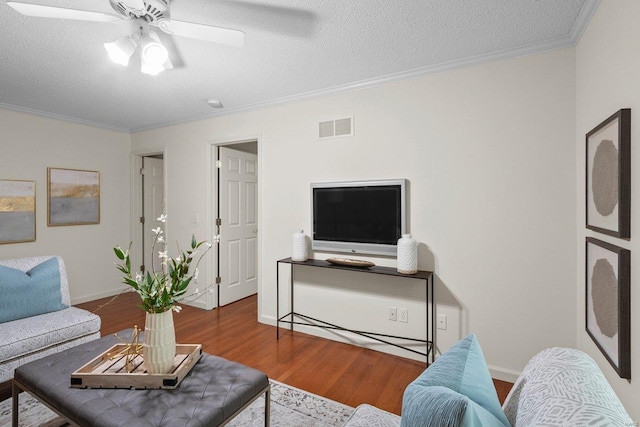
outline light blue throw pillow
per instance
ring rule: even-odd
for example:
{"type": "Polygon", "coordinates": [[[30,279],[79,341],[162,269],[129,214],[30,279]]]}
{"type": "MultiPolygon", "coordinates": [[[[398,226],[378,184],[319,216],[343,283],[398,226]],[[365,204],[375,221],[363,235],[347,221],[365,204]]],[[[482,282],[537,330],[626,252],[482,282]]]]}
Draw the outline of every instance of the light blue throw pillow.
{"type": "Polygon", "coordinates": [[[502,410],[498,397],[480,346],[475,335],[469,335],[448,350],[406,388],[403,399],[401,427],[431,427],[458,426],[509,427],[510,425],[502,410]]]}
{"type": "Polygon", "coordinates": [[[51,258],[26,272],[0,265],[0,323],[60,310],[68,306],[62,303],[59,267],[57,258],[51,258]]]}

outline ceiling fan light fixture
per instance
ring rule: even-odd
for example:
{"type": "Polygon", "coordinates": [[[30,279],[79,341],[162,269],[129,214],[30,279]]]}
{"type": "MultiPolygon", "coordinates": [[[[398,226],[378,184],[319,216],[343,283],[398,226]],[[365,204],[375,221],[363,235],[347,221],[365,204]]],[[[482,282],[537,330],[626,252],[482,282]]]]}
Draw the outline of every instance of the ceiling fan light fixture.
{"type": "Polygon", "coordinates": [[[136,49],[137,45],[134,39],[130,36],[125,36],[113,42],[109,43],[105,43],[104,46],[109,55],[110,59],[114,62],[122,65],[127,66],[130,58],[136,49]]]}
{"type": "Polygon", "coordinates": [[[161,43],[157,35],[153,32],[149,32],[149,35],[141,37],[141,57],[143,62],[151,66],[162,66],[168,59],[168,51],[161,43]]]}
{"type": "Polygon", "coordinates": [[[141,65],[141,72],[146,74],[153,75],[157,75],[161,72],[165,70],[164,66],[162,65],[154,65],[148,64],[143,61],[141,65]]]}

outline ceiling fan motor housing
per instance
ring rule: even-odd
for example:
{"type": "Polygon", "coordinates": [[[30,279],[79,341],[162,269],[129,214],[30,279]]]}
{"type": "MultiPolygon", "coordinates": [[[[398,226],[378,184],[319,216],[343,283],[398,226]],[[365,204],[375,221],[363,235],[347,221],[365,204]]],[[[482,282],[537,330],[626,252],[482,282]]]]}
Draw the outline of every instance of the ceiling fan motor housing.
{"type": "Polygon", "coordinates": [[[132,4],[137,2],[129,0],[109,0],[114,10],[127,18],[143,18],[150,23],[157,23],[160,19],[165,19],[169,17],[169,12],[170,0],[143,0],[145,10],[142,11],[131,6],[132,4]]]}

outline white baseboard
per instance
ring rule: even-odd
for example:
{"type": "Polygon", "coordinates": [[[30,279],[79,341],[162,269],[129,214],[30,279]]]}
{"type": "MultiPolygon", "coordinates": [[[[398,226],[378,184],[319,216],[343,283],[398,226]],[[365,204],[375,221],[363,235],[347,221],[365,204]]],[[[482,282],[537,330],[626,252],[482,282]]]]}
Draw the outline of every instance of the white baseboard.
{"type": "MultiPolygon", "coordinates": [[[[300,332],[315,336],[362,347],[386,353],[419,361],[425,361],[425,357],[414,353],[381,343],[374,341],[370,341],[365,338],[345,332],[344,333],[301,325],[295,325],[294,330],[300,332]]],[[[509,369],[493,366],[489,366],[489,370],[492,378],[513,383],[521,373],[509,369]]],[[[276,326],[276,320],[274,316],[262,316],[259,317],[259,322],[273,326],[276,326]]],[[[282,332],[286,333],[289,326],[288,324],[281,324],[282,332]]]]}
{"type": "Polygon", "coordinates": [[[188,303],[179,303],[179,305],[186,305],[197,308],[205,310],[209,310],[209,311],[216,308],[216,307],[209,309],[207,307],[206,301],[200,300],[195,300],[188,303]]]}
{"type": "MultiPolygon", "coordinates": [[[[134,292],[132,288],[128,287],[123,287],[123,288],[107,291],[101,293],[93,294],[80,298],[76,298],[71,300],[71,304],[75,305],[96,300],[99,299],[118,295],[122,293],[130,292],[134,292]]],[[[194,300],[187,304],[182,302],[183,305],[188,305],[197,308],[208,310],[206,305],[206,301],[198,300],[194,300]]]]}
{"type": "MultiPolygon", "coordinates": [[[[350,333],[346,331],[339,331],[328,329],[324,329],[312,326],[294,325],[294,330],[303,333],[335,341],[358,346],[377,351],[426,363],[426,357],[422,355],[415,353],[390,345],[386,344],[355,334],[350,333]]],[[[261,316],[258,320],[262,323],[276,326],[276,321],[275,317],[269,316],[261,316]]],[[[280,325],[282,333],[286,333],[290,325],[281,323],[280,325]]],[[[416,350],[424,352],[424,345],[420,346],[416,346],[416,350]]]]}
{"type": "Polygon", "coordinates": [[[133,292],[132,288],[126,287],[122,287],[122,288],[110,290],[105,292],[97,293],[89,295],[79,298],[71,298],[71,304],[74,305],[92,301],[99,299],[117,295],[127,292],[133,292]]]}
{"type": "Polygon", "coordinates": [[[493,366],[489,366],[489,370],[491,374],[492,378],[508,382],[514,383],[519,376],[521,372],[493,366]]]}

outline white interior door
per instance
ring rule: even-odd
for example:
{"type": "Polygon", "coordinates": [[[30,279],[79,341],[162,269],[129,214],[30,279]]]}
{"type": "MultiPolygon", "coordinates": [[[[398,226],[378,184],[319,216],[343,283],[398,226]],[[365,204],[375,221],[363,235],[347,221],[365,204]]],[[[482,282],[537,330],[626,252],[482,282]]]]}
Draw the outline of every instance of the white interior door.
{"type": "Polygon", "coordinates": [[[152,254],[152,246],[156,235],[151,230],[159,227],[165,232],[164,223],[157,220],[164,211],[165,207],[164,192],[164,164],[163,159],[148,157],[143,157],[143,215],[144,219],[143,230],[144,247],[143,254],[143,264],[145,267],[145,271],[159,271],[162,269],[161,260],[157,255],[158,251],[162,249],[162,246],[156,246],[155,253],[152,254]]]}
{"type": "Polygon", "coordinates": [[[257,185],[257,155],[237,150],[227,147],[219,147],[219,206],[220,218],[219,273],[220,278],[219,305],[225,305],[238,300],[257,293],[257,185]]]}

